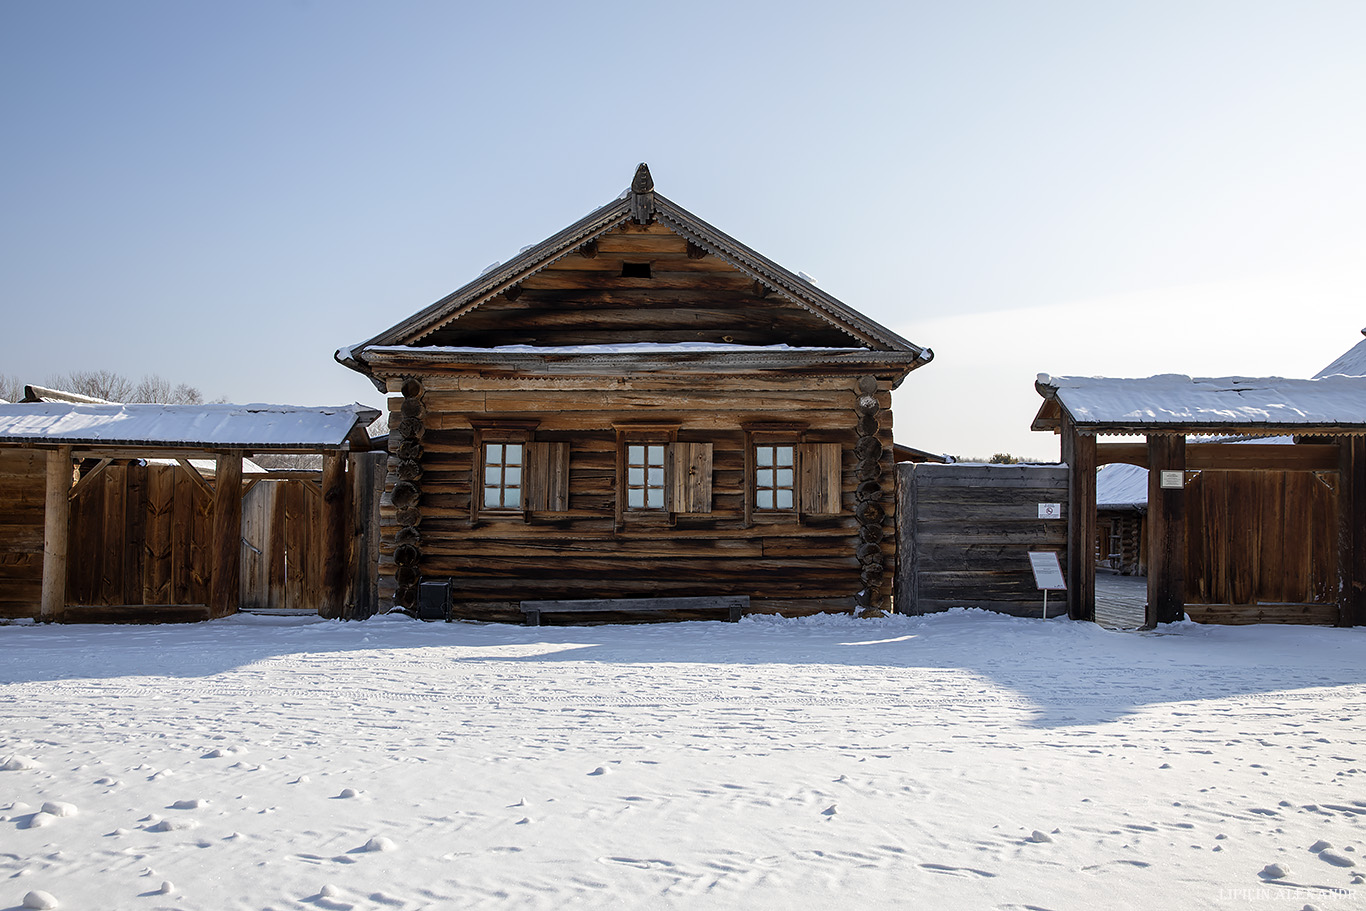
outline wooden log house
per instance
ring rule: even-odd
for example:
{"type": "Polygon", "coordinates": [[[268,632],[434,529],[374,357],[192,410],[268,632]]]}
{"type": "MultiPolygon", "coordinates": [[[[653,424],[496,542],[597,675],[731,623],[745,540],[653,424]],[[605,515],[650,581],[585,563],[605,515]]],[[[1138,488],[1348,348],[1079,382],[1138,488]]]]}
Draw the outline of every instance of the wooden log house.
{"type": "Polygon", "coordinates": [[[1366,377],[1330,376],[1312,380],[1272,378],[1195,378],[1173,375],[1134,379],[1040,376],[1035,386],[1044,400],[1032,427],[1061,434],[1063,460],[1070,468],[1068,561],[1069,613],[1075,619],[1095,619],[1096,466],[1119,461],[1148,469],[1146,564],[1148,580],[1147,626],[1188,618],[1211,623],[1273,622],[1349,626],[1366,624],[1366,377]],[[1216,434],[1243,437],[1294,436],[1294,444],[1201,442],[1197,438],[1216,434]],[[1100,442],[1106,436],[1144,436],[1144,442],[1100,442]]]}
{"type": "Polygon", "coordinates": [[[67,622],[156,622],[201,620],[226,616],[247,605],[244,593],[256,579],[274,580],[290,602],[327,616],[359,619],[372,613],[376,604],[370,549],[373,476],[365,427],[380,413],[357,405],[330,409],[261,405],[135,405],[38,402],[0,405],[0,617],[67,622]],[[325,465],[316,491],[295,472],[243,471],[244,460],[253,453],[321,453],[325,465]],[[269,513],[256,525],[244,521],[243,508],[264,485],[283,483],[289,490],[265,498],[269,513]],[[286,548],[297,556],[287,568],[286,548]]]}
{"type": "Polygon", "coordinates": [[[363,373],[390,396],[390,460],[382,513],[382,586],[400,607],[415,607],[421,581],[450,582],[455,617],[516,621],[523,601],[647,599],[748,596],[751,611],[793,614],[887,607],[895,561],[891,391],[933,352],[908,342],[655,192],[648,168],[641,164],[627,193],[390,329],[336,354],[340,362],[363,373]]]}

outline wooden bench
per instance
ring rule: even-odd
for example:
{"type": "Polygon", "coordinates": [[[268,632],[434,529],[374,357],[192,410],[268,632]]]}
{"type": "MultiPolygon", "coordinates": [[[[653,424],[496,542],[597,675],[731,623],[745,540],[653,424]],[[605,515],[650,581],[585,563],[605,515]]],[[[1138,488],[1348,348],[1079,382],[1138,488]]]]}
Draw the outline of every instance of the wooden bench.
{"type": "Polygon", "coordinates": [[[669,597],[614,599],[554,600],[521,601],[520,606],[527,626],[539,626],[541,613],[646,612],[692,610],[728,610],[728,622],[737,622],[750,605],[750,596],[717,596],[713,597],[669,597]]]}

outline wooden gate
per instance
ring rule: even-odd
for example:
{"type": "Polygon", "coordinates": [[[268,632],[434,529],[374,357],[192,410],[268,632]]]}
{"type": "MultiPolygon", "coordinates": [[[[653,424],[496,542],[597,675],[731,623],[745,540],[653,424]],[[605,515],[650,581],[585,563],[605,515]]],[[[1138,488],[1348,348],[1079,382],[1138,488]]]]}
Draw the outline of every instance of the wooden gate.
{"type": "Polygon", "coordinates": [[[241,602],[243,608],[316,610],[321,597],[322,566],[320,542],[322,534],[321,494],[315,483],[301,479],[260,481],[250,487],[243,499],[242,528],[241,602]]]}
{"type": "Polygon", "coordinates": [[[1278,622],[1332,624],[1337,621],[1338,521],[1337,471],[1201,470],[1186,487],[1186,537],[1185,596],[1187,616],[1199,622],[1220,623],[1278,622]]]}
{"type": "Polygon", "coordinates": [[[81,608],[112,606],[179,607],[183,610],[168,612],[178,618],[207,617],[210,577],[210,539],[212,527],[213,496],[204,480],[177,465],[135,462],[109,465],[81,481],[70,504],[66,601],[71,608],[96,620],[96,611],[81,612],[81,608]]]}

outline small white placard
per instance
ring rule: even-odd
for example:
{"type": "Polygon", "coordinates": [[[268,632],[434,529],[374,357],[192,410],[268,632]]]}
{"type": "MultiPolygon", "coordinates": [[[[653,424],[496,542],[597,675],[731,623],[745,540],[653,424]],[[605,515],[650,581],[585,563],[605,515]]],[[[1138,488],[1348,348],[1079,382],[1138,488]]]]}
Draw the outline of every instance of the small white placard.
{"type": "Polygon", "coordinates": [[[1041,590],[1066,590],[1066,585],[1060,567],[1057,554],[1052,552],[1029,552],[1029,557],[1037,588],[1041,590]]]}
{"type": "Polygon", "coordinates": [[[1164,470],[1160,472],[1160,489],[1182,489],[1184,486],[1184,471],[1178,470],[1164,470]]]}
{"type": "Polygon", "coordinates": [[[1061,504],[1055,503],[1038,503],[1038,518],[1043,519],[1058,519],[1062,517],[1061,508],[1061,504]]]}

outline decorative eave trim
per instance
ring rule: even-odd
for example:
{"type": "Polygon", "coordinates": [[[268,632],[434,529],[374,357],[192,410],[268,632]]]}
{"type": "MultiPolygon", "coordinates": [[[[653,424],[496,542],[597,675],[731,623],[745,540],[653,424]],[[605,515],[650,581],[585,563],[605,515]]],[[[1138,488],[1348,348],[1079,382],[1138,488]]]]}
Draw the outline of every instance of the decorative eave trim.
{"type": "Polygon", "coordinates": [[[488,375],[502,374],[528,376],[598,375],[606,376],[637,375],[645,373],[685,373],[734,375],[802,372],[814,375],[849,375],[883,372],[893,376],[896,385],[923,362],[918,352],[859,349],[794,350],[788,351],[604,353],[539,353],[393,346],[356,351],[356,356],[367,370],[389,374],[420,373],[434,368],[443,372],[465,369],[488,375]]]}

